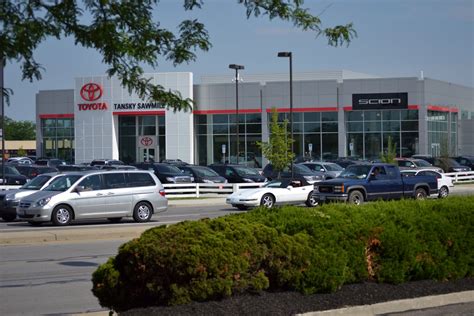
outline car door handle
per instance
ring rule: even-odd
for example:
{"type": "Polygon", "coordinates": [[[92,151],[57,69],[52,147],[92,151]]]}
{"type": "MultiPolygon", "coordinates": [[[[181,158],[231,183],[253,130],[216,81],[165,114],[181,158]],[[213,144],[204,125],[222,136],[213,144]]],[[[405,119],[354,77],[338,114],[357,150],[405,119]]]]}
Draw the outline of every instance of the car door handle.
{"type": "Polygon", "coordinates": [[[101,193],[97,193],[96,196],[103,196],[103,194],[101,193]]]}
{"type": "Polygon", "coordinates": [[[111,192],[108,192],[107,195],[113,195],[115,193],[111,192]]]}

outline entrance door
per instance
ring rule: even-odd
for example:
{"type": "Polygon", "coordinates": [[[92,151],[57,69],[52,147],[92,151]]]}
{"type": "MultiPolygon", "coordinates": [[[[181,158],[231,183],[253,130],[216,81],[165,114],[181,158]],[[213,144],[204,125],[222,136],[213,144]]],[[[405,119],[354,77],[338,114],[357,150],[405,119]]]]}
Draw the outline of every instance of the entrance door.
{"type": "Polygon", "coordinates": [[[140,162],[153,162],[157,161],[154,159],[157,158],[156,153],[157,152],[156,148],[139,148],[139,158],[140,162]]]}

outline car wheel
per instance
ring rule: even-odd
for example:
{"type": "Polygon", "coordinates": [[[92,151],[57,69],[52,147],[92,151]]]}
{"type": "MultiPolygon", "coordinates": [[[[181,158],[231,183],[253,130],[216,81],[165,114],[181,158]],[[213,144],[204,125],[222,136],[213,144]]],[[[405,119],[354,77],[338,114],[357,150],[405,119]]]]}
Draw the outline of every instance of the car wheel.
{"type": "Polygon", "coordinates": [[[59,226],[63,226],[67,225],[71,222],[73,213],[71,208],[69,206],[65,205],[60,205],[56,207],[55,207],[52,214],[52,221],[54,225],[59,226]]]}
{"type": "Polygon", "coordinates": [[[238,205],[234,206],[236,207],[240,210],[248,210],[249,207],[244,205],[238,205]]]}
{"type": "Polygon", "coordinates": [[[41,226],[42,224],[42,222],[28,221],[29,224],[33,226],[41,226]]]}
{"type": "Polygon", "coordinates": [[[356,190],[349,193],[348,202],[350,204],[359,205],[364,203],[364,197],[361,191],[356,190]]]}
{"type": "Polygon", "coordinates": [[[449,194],[449,190],[447,186],[444,186],[440,188],[438,197],[441,198],[446,198],[449,194]]]}
{"type": "Polygon", "coordinates": [[[307,199],[305,203],[307,207],[314,207],[318,205],[319,205],[319,201],[313,194],[313,192],[310,192],[307,199]]]}
{"type": "Polygon", "coordinates": [[[122,219],[122,217],[117,217],[113,218],[107,218],[110,222],[115,223],[117,223],[121,221],[122,219]]]}
{"type": "Polygon", "coordinates": [[[6,215],[2,215],[2,219],[6,222],[10,222],[15,220],[16,219],[16,215],[12,214],[4,214],[6,215]]]}
{"type": "Polygon", "coordinates": [[[415,199],[418,200],[422,200],[426,199],[427,195],[426,190],[422,188],[418,188],[417,190],[416,188],[415,195],[415,199]]]}
{"type": "Polygon", "coordinates": [[[147,222],[151,219],[153,212],[152,213],[152,208],[150,204],[146,202],[140,202],[135,206],[133,214],[133,219],[137,222],[141,223],[142,222],[147,222]]]}
{"type": "Polygon", "coordinates": [[[272,208],[274,206],[275,200],[272,194],[266,194],[262,196],[261,200],[260,205],[265,207],[268,208],[272,208]]]}

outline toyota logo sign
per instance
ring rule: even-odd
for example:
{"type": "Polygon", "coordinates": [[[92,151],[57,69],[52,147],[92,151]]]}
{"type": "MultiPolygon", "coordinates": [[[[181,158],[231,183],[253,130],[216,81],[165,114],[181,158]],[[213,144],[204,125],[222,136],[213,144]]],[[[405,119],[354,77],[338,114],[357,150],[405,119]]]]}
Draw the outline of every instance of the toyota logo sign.
{"type": "Polygon", "coordinates": [[[82,98],[83,99],[90,102],[98,100],[102,95],[103,91],[101,86],[99,84],[93,83],[88,83],[83,86],[80,91],[80,94],[82,98]]]}
{"type": "Polygon", "coordinates": [[[143,146],[148,147],[152,145],[153,143],[153,139],[150,137],[143,137],[140,141],[143,146]]]}

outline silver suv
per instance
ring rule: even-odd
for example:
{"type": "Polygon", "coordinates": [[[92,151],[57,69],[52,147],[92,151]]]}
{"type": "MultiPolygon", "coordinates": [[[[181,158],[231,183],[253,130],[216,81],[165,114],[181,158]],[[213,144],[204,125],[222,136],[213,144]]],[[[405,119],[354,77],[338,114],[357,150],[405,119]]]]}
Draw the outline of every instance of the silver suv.
{"type": "Polygon", "coordinates": [[[98,218],[107,218],[113,222],[118,222],[124,217],[132,217],[137,222],[148,222],[154,213],[166,211],[168,205],[163,186],[153,173],[146,171],[139,171],[125,170],[123,171],[109,171],[75,172],[67,173],[55,179],[45,188],[20,200],[17,210],[18,218],[27,220],[31,225],[37,225],[46,222],[51,222],[55,225],[68,225],[72,220],[98,218]]]}

